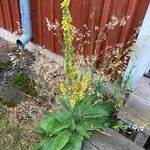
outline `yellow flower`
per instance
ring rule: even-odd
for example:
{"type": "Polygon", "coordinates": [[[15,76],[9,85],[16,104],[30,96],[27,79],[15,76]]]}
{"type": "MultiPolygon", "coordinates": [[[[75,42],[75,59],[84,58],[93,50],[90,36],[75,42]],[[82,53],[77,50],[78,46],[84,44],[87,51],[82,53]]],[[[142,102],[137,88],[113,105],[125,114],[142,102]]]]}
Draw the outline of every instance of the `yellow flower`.
{"type": "Polygon", "coordinates": [[[69,25],[71,24],[66,21],[64,19],[62,22],[62,27],[64,30],[65,31],[72,29],[72,25],[69,25]]]}
{"type": "Polygon", "coordinates": [[[66,92],[65,85],[62,83],[61,83],[59,88],[63,96],[66,97],[66,92]]]}
{"type": "Polygon", "coordinates": [[[85,75],[84,77],[83,75],[83,78],[81,82],[81,88],[79,92],[80,99],[84,98],[82,97],[87,93],[85,93],[88,87],[89,79],[89,75],[85,75]]]}
{"type": "Polygon", "coordinates": [[[60,85],[60,89],[62,94],[66,99],[72,108],[76,103],[76,102],[80,100],[85,96],[87,88],[88,88],[89,76],[86,74],[84,75],[82,79],[80,79],[80,75],[78,70],[75,64],[75,61],[73,51],[74,51],[73,42],[72,27],[73,29],[72,23],[72,19],[69,8],[70,0],[63,0],[63,2],[61,5],[63,10],[62,11],[62,27],[64,31],[63,34],[64,35],[65,47],[64,52],[65,50],[65,60],[64,69],[66,77],[66,83],[65,85],[63,84],[60,85]]]}
{"type": "Polygon", "coordinates": [[[73,108],[75,106],[76,102],[76,100],[74,99],[70,99],[70,106],[73,108]]]}
{"type": "Polygon", "coordinates": [[[61,7],[63,8],[65,6],[69,6],[70,2],[70,0],[64,0],[62,4],[61,2],[61,7]]]}

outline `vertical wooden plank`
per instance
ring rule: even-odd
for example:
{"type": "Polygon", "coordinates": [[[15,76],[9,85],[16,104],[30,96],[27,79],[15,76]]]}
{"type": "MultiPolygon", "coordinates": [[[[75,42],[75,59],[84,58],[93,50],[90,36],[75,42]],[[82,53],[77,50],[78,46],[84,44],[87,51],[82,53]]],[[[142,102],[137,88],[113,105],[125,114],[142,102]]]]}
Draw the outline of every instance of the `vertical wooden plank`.
{"type": "MultiPolygon", "coordinates": [[[[82,13],[83,1],[85,0],[81,0],[77,2],[75,1],[77,0],[72,0],[70,5],[71,15],[73,19],[73,25],[75,28],[80,30],[79,32],[82,34],[84,34],[83,30],[83,26],[84,24],[82,22],[82,13]]],[[[75,39],[74,40],[73,44],[75,49],[75,53],[79,53],[78,46],[79,48],[79,43],[80,45],[83,41],[82,40],[78,41],[75,39]]],[[[84,17],[86,18],[87,13],[84,17]]],[[[88,4],[88,1],[87,2],[88,4]]]]}
{"type": "Polygon", "coordinates": [[[7,30],[12,31],[13,31],[12,20],[10,11],[9,2],[8,0],[1,0],[2,7],[4,16],[5,26],[7,30]]]}
{"type": "MultiPolygon", "coordinates": [[[[82,13],[81,20],[81,24],[82,22],[81,26],[82,28],[81,29],[81,33],[85,35],[85,34],[87,31],[88,30],[84,27],[82,26],[84,25],[88,26],[88,22],[89,12],[90,4],[90,0],[83,0],[82,6],[82,10],[81,15],[82,13]]],[[[83,53],[84,55],[88,54],[86,52],[86,46],[82,45],[84,46],[83,49],[84,47],[83,53]]],[[[82,42],[83,45],[84,43],[83,42],[88,39],[84,38],[82,42]]]]}
{"type": "MultiPolygon", "coordinates": [[[[110,14],[112,6],[112,2],[114,1],[111,0],[104,0],[103,8],[102,13],[102,15],[99,26],[100,30],[99,28],[99,33],[100,33],[102,33],[106,31],[105,26],[106,22],[107,24],[109,20],[111,14],[110,14]]],[[[98,56],[99,57],[100,57],[102,53],[102,49],[103,49],[105,45],[104,42],[97,42],[95,48],[96,52],[98,56]]],[[[101,34],[100,35],[99,37],[99,34],[97,40],[101,40],[101,34]]],[[[99,62],[98,60],[97,65],[99,62]]]]}
{"type": "Polygon", "coordinates": [[[37,43],[42,46],[43,46],[43,41],[42,37],[43,39],[42,35],[43,37],[42,33],[43,29],[42,28],[42,1],[40,0],[32,0],[31,2],[30,0],[31,12],[32,28],[32,38],[33,42],[37,43]]]}
{"type": "MultiPolygon", "coordinates": [[[[63,41],[63,32],[60,28],[57,30],[55,30],[56,35],[55,33],[54,38],[54,49],[56,54],[62,55],[64,54],[63,50],[63,46],[62,46],[64,42],[63,41]]],[[[54,0],[54,22],[57,20],[60,25],[61,28],[62,15],[61,10],[61,4],[62,0],[54,0]]]]}
{"type": "MultiPolygon", "coordinates": [[[[120,0],[122,1],[118,0],[114,0],[113,2],[113,6],[112,10],[111,15],[110,17],[115,16],[118,18],[126,16],[126,12],[128,5],[128,0],[120,0]]],[[[119,42],[119,37],[121,33],[121,31],[123,27],[121,25],[121,28],[118,24],[114,29],[110,30],[109,34],[108,32],[108,37],[107,39],[108,45],[112,45],[115,44],[119,42]]]]}
{"type": "Polygon", "coordinates": [[[139,27],[140,26],[142,21],[143,21],[144,18],[149,4],[150,4],[150,0],[141,0],[143,1],[138,1],[138,4],[135,11],[133,15],[134,16],[132,24],[130,28],[129,35],[128,34],[128,39],[130,39],[135,32],[135,29],[139,27]]]}
{"type": "Polygon", "coordinates": [[[103,8],[101,21],[100,22],[100,31],[103,31],[103,29],[105,25],[108,21],[110,17],[111,14],[110,13],[112,6],[113,1],[111,0],[104,0],[103,8]]]}
{"type": "MultiPolygon", "coordinates": [[[[114,16],[115,16],[118,17],[116,16],[118,12],[116,11],[118,11],[117,8],[119,1],[120,0],[113,0],[113,1],[110,11],[109,17],[109,21],[111,21],[111,17],[114,16]]],[[[116,28],[113,29],[108,31],[107,33],[106,40],[107,44],[104,46],[109,45],[113,45],[115,40],[113,39],[112,38],[112,37],[115,33],[116,32],[118,31],[117,30],[116,28]]],[[[121,2],[122,4],[122,1],[121,2]]],[[[120,9],[120,6],[119,7],[120,9]]],[[[117,34],[119,33],[116,33],[117,34]]]]}
{"type": "Polygon", "coordinates": [[[138,0],[129,0],[129,4],[127,10],[126,15],[129,15],[130,17],[130,18],[127,23],[122,30],[120,37],[120,42],[123,43],[127,42],[129,35],[131,30],[130,29],[133,24],[133,22],[135,15],[136,9],[138,5],[138,0]]]}
{"type": "Polygon", "coordinates": [[[17,0],[9,0],[10,7],[10,11],[12,19],[12,23],[13,31],[16,31],[18,28],[18,26],[16,22],[19,22],[21,24],[20,20],[20,16],[19,1],[17,0]]]}
{"type": "Polygon", "coordinates": [[[85,46],[86,52],[85,51],[86,55],[90,55],[94,54],[95,44],[98,32],[98,30],[95,30],[95,27],[99,27],[100,20],[101,18],[101,14],[103,6],[103,2],[105,1],[101,0],[95,0],[94,2],[91,0],[90,6],[89,10],[90,9],[88,16],[88,26],[91,33],[91,35],[89,39],[88,40],[90,41],[90,45],[87,45],[85,46]]]}
{"type": "Polygon", "coordinates": [[[43,0],[45,1],[42,1],[42,18],[43,34],[42,33],[43,41],[43,46],[44,46],[54,52],[54,34],[53,30],[49,31],[48,32],[47,24],[45,18],[48,18],[53,24],[54,20],[54,0],[49,0],[51,1],[47,0],[43,0]]]}
{"type": "Polygon", "coordinates": [[[0,0],[0,27],[4,28],[5,26],[5,24],[3,14],[2,4],[0,0]]]}
{"type": "Polygon", "coordinates": [[[76,0],[72,0],[70,5],[71,15],[73,19],[73,25],[78,28],[80,29],[82,25],[81,19],[82,15],[82,8],[83,0],[81,0],[77,2],[76,0]]]}

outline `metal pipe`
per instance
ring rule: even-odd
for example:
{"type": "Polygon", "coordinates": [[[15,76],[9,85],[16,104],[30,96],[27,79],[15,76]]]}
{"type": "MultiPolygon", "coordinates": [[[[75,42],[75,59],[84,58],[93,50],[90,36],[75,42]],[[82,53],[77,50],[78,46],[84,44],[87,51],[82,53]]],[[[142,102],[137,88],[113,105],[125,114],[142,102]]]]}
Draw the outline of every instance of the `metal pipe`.
{"type": "Polygon", "coordinates": [[[20,0],[20,6],[21,20],[23,33],[19,39],[17,39],[16,44],[19,48],[20,49],[22,50],[27,43],[31,40],[32,34],[31,22],[31,18],[30,14],[31,14],[30,8],[30,4],[29,1],[31,0],[20,0]]]}

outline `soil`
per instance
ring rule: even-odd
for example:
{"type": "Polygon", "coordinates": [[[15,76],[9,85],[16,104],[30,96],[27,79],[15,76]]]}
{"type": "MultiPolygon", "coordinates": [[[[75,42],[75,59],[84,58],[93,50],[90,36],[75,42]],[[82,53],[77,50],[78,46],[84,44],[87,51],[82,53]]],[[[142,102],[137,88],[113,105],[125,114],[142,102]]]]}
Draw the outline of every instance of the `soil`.
{"type": "MultiPolygon", "coordinates": [[[[19,74],[22,74],[29,77],[31,73],[31,69],[30,66],[34,63],[35,59],[35,54],[25,49],[20,51],[15,45],[4,40],[0,38],[0,132],[1,130],[0,137],[0,149],[6,149],[23,150],[21,149],[27,150],[32,149],[33,145],[39,141],[40,137],[37,133],[29,132],[36,128],[43,116],[43,112],[48,110],[49,111],[54,111],[60,109],[58,104],[55,101],[52,105],[51,101],[47,101],[47,99],[41,99],[39,93],[35,96],[27,95],[29,94],[24,93],[20,87],[12,85],[11,83],[15,76],[19,74]]],[[[22,80],[22,83],[26,85],[22,80]]],[[[35,86],[33,81],[33,87],[35,86]]]]}

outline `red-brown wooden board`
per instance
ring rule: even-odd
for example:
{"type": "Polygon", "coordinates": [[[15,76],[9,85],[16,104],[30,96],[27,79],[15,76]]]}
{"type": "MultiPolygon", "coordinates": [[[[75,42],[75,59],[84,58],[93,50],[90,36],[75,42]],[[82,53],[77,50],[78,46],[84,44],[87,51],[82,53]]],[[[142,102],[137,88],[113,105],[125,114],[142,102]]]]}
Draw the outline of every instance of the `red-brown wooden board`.
{"type": "Polygon", "coordinates": [[[41,17],[43,30],[42,36],[43,38],[43,46],[50,49],[50,50],[54,52],[55,47],[54,46],[54,34],[53,30],[49,31],[48,32],[47,24],[45,18],[47,18],[52,22],[54,22],[54,0],[42,0],[42,19],[41,17]]]}
{"type": "MultiPolygon", "coordinates": [[[[55,31],[56,35],[54,35],[54,48],[55,46],[54,50],[56,54],[64,55],[63,54],[63,34],[61,29],[59,28],[55,31]]],[[[62,21],[61,17],[62,19],[61,6],[61,1],[63,0],[54,0],[54,23],[57,19],[58,23],[62,24],[61,23],[61,19],[62,21]]]]}
{"type": "Polygon", "coordinates": [[[31,0],[30,2],[31,8],[31,12],[32,28],[32,36],[33,34],[32,38],[34,43],[37,43],[41,46],[43,46],[43,35],[42,31],[43,33],[42,23],[43,25],[42,20],[42,0],[31,0]]]}
{"type": "Polygon", "coordinates": [[[4,20],[5,24],[5,28],[8,30],[12,32],[13,31],[12,20],[10,9],[10,7],[9,0],[1,0],[2,7],[3,11],[4,20]]]}
{"type": "Polygon", "coordinates": [[[0,27],[5,28],[5,24],[3,14],[2,4],[0,0],[0,27]]]}
{"type": "Polygon", "coordinates": [[[19,10],[20,12],[19,5],[19,0],[9,0],[9,5],[11,16],[12,20],[11,18],[12,24],[11,22],[13,29],[12,31],[16,31],[18,28],[18,26],[17,21],[20,25],[21,24],[20,19],[20,15],[19,10]]]}
{"type": "MultiPolygon", "coordinates": [[[[73,20],[73,25],[80,29],[80,31],[83,35],[86,31],[83,25],[86,24],[91,31],[94,29],[94,26],[99,26],[101,32],[110,19],[114,15],[118,17],[130,15],[130,17],[125,26],[117,28],[107,33],[107,44],[123,43],[127,42],[130,38],[135,32],[135,28],[137,28],[144,17],[149,4],[150,0],[71,0],[71,6],[70,4],[71,13],[73,20]]],[[[33,42],[45,47],[58,54],[63,55],[62,47],[58,41],[58,37],[54,36],[54,30],[48,31],[48,30],[45,18],[48,18],[52,23],[57,19],[61,24],[61,10],[60,5],[63,0],[31,0],[31,15],[33,35],[33,42]]],[[[16,30],[17,26],[16,21],[20,20],[19,6],[18,4],[19,0],[0,0],[0,26],[12,32],[16,30]]],[[[93,54],[95,48],[98,54],[102,53],[102,51],[105,47],[104,43],[99,44],[95,44],[95,42],[98,38],[97,32],[94,31],[93,36],[89,39],[85,38],[80,42],[84,44],[84,40],[90,40],[90,45],[84,47],[84,55],[88,55],[93,54]]],[[[78,49],[79,42],[74,42],[75,49],[78,49]]],[[[62,30],[60,34],[60,39],[62,39],[62,30]]]]}

